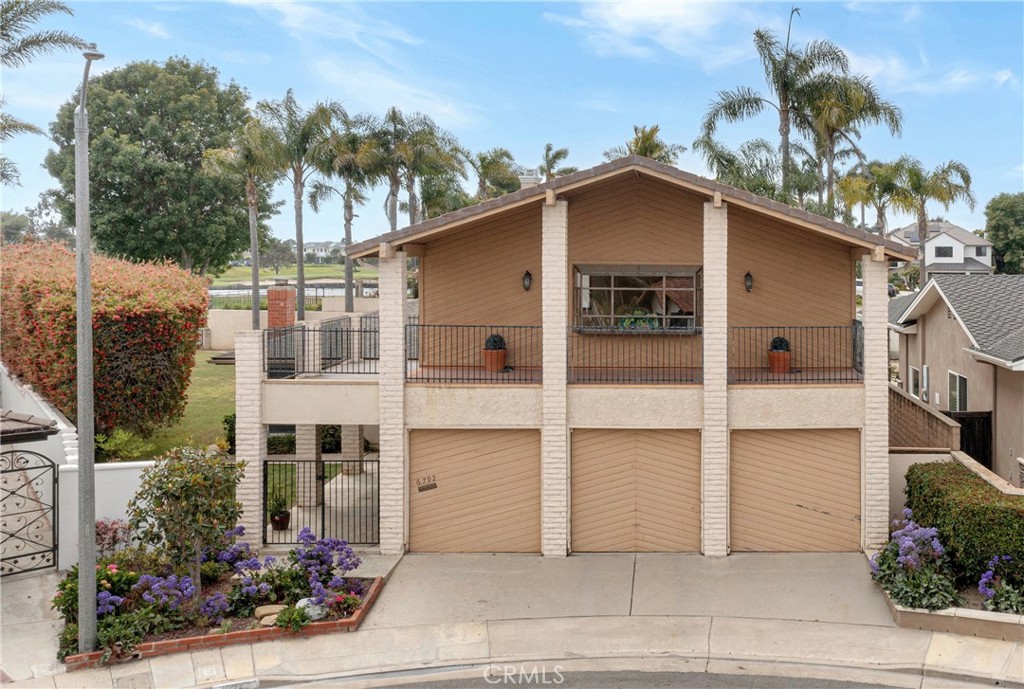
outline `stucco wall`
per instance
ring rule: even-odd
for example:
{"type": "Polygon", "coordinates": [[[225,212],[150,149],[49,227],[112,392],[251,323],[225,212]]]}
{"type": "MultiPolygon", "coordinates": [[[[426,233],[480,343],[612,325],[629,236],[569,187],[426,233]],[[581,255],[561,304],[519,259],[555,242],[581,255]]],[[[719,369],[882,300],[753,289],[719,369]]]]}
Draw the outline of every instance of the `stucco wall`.
{"type": "Polygon", "coordinates": [[[263,404],[262,423],[269,424],[379,425],[379,407],[378,384],[376,378],[357,380],[348,380],[317,378],[292,380],[268,380],[263,382],[263,404]]]}
{"type": "Polygon", "coordinates": [[[864,423],[864,389],[860,384],[840,387],[814,386],[729,386],[729,426],[736,429],[777,428],[797,429],[802,428],[861,428],[864,423]]]}
{"type": "Polygon", "coordinates": [[[996,474],[1019,486],[1016,458],[1024,456],[1024,372],[1015,372],[997,366],[995,370],[996,382],[995,388],[996,402],[996,412],[994,416],[994,426],[993,469],[996,474]]]}
{"type": "Polygon", "coordinates": [[[972,344],[962,327],[950,314],[944,301],[939,299],[918,323],[919,330],[924,329],[923,348],[924,352],[922,361],[930,367],[930,386],[928,403],[936,409],[948,410],[948,372],[952,370],[968,378],[968,411],[993,411],[994,374],[992,365],[978,362],[963,350],[972,344]],[[937,402],[935,393],[939,394],[937,402]]]}
{"type": "Polygon", "coordinates": [[[508,427],[540,428],[541,424],[541,388],[537,386],[501,386],[497,385],[457,386],[407,385],[406,390],[406,426],[410,428],[485,428],[508,427]]]}
{"type": "Polygon", "coordinates": [[[77,430],[72,422],[30,386],[24,385],[18,380],[10,377],[5,367],[0,363],[0,407],[17,412],[57,421],[58,434],[50,436],[43,440],[18,447],[42,454],[59,464],[76,463],[78,458],[78,449],[77,430]]]}
{"type": "Polygon", "coordinates": [[[703,389],[699,386],[676,387],[672,386],[580,386],[569,386],[568,393],[568,425],[574,428],[700,428],[703,424],[703,389]]]}

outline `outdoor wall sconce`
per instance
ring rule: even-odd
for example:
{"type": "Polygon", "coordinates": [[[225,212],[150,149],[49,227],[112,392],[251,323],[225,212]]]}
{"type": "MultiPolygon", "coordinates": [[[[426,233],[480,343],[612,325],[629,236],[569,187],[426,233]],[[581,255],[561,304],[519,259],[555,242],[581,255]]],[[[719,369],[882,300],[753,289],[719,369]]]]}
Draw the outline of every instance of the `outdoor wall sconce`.
{"type": "Polygon", "coordinates": [[[744,277],[744,282],[746,290],[748,293],[752,291],[753,285],[753,278],[749,270],[744,277]]]}
{"type": "Polygon", "coordinates": [[[532,276],[529,270],[523,273],[522,283],[524,291],[529,291],[531,287],[532,283],[532,276]]]}

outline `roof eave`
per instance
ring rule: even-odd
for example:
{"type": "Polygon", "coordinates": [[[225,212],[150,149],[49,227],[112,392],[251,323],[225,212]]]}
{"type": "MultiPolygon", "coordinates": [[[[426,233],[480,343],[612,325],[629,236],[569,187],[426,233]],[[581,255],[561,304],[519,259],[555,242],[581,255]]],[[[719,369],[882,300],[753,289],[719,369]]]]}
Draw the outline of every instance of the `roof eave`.
{"type": "Polygon", "coordinates": [[[1024,372],[1024,357],[1013,360],[1004,359],[981,351],[965,347],[965,351],[974,359],[999,366],[1014,371],[1019,371],[1024,372]]]}

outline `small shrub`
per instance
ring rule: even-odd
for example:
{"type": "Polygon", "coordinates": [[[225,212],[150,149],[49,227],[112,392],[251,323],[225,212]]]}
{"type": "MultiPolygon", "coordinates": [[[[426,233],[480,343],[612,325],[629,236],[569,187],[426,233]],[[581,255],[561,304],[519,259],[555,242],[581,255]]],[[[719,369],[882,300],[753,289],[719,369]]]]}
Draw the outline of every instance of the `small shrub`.
{"type": "Polygon", "coordinates": [[[958,462],[912,464],[907,473],[907,505],[921,524],[936,527],[942,542],[946,547],[959,583],[966,586],[978,581],[985,571],[993,553],[1005,554],[1012,558],[1004,566],[1004,574],[1013,581],[1024,581],[1024,496],[1005,495],[958,462]]]}
{"type": "Polygon", "coordinates": [[[290,454],[294,454],[296,446],[294,434],[278,434],[267,437],[267,453],[273,455],[290,454]]]}
{"type": "Polygon", "coordinates": [[[289,629],[293,632],[297,632],[309,624],[311,620],[305,610],[291,605],[278,613],[275,622],[275,626],[289,629]]]}
{"type": "Polygon", "coordinates": [[[236,414],[232,414],[223,416],[222,425],[225,431],[225,436],[228,446],[227,451],[229,455],[236,455],[236,414]]]}
{"type": "Polygon", "coordinates": [[[96,522],[95,532],[96,538],[97,556],[101,558],[112,556],[116,552],[124,549],[131,545],[131,530],[127,522],[123,520],[113,520],[101,519],[96,522]]]}
{"type": "Polygon", "coordinates": [[[779,352],[790,352],[790,343],[785,337],[777,336],[772,339],[769,348],[770,351],[779,352]]]}
{"type": "Polygon", "coordinates": [[[978,590],[985,598],[983,604],[986,609],[992,611],[1019,614],[1024,614],[1024,587],[1015,586],[999,573],[1013,559],[1009,556],[997,556],[992,557],[988,564],[988,569],[983,574],[978,584],[978,590]]]}
{"type": "Polygon", "coordinates": [[[114,429],[110,434],[97,434],[95,438],[96,444],[96,462],[106,462],[131,461],[151,457],[155,446],[132,432],[124,429],[114,429]]]}
{"type": "Polygon", "coordinates": [[[873,576],[889,594],[893,601],[905,607],[933,610],[945,609],[962,603],[949,569],[948,562],[936,528],[925,528],[913,521],[911,510],[905,510],[905,519],[895,521],[891,539],[882,550],[870,560],[873,576]]]}
{"type": "Polygon", "coordinates": [[[484,349],[492,351],[495,350],[506,350],[506,343],[502,335],[496,333],[489,335],[485,341],[484,349]]]}
{"type": "Polygon", "coordinates": [[[341,451],[341,426],[337,425],[327,425],[320,427],[321,441],[321,453],[337,453],[341,451]]]}

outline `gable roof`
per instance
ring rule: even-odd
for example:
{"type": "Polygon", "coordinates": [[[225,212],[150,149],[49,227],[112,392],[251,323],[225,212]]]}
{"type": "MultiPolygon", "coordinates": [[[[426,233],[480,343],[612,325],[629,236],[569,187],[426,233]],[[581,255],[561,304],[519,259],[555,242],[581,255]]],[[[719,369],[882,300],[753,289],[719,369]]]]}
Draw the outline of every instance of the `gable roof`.
{"type": "Polygon", "coordinates": [[[975,272],[990,273],[992,268],[973,258],[967,257],[961,262],[952,262],[948,263],[938,262],[928,263],[927,270],[929,274],[935,273],[954,272],[975,272]]]}
{"type": "Polygon", "coordinates": [[[896,319],[895,324],[905,324],[927,312],[938,299],[943,299],[962,326],[972,343],[971,352],[1012,364],[1018,361],[1024,362],[1024,275],[953,275],[938,274],[933,276],[907,309],[896,319]]]}
{"type": "Polygon", "coordinates": [[[889,300],[888,305],[888,321],[890,324],[897,325],[901,324],[901,317],[917,296],[915,292],[910,294],[900,295],[889,300]]]}
{"type": "MultiPolygon", "coordinates": [[[[992,246],[991,242],[984,238],[959,226],[944,220],[936,220],[927,222],[928,242],[932,241],[942,233],[967,246],[992,246]]],[[[918,232],[917,223],[915,222],[893,231],[890,236],[912,245],[916,246],[918,242],[918,232]]]]}
{"type": "Polygon", "coordinates": [[[644,157],[634,155],[625,157],[492,199],[392,232],[351,245],[349,255],[354,258],[377,255],[382,244],[398,246],[449,231],[477,219],[503,211],[535,203],[544,199],[551,193],[555,195],[584,187],[612,177],[631,173],[660,179],[711,198],[720,193],[723,201],[767,215],[775,216],[793,225],[838,238],[848,243],[866,248],[881,246],[890,257],[901,260],[913,260],[913,256],[899,243],[862,229],[858,229],[730,186],[689,173],[644,157]]]}

